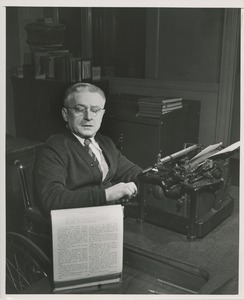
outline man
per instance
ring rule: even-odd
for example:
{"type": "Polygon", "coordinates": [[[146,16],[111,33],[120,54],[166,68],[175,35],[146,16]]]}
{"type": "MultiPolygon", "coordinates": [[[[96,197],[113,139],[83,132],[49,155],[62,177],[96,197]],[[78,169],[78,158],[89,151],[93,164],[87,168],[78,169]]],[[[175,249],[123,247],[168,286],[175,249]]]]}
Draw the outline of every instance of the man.
{"type": "Polygon", "coordinates": [[[37,155],[34,175],[35,177],[35,187],[37,196],[45,213],[49,214],[50,210],[111,204],[123,198],[130,198],[137,194],[137,187],[135,183],[138,175],[141,171],[141,168],[130,161],[121,154],[115,146],[111,139],[98,133],[104,114],[105,96],[102,90],[95,86],[87,83],[77,83],[72,86],[66,91],[64,99],[64,106],[62,109],[62,115],[67,127],[64,132],[51,136],[46,142],[41,150],[37,155]]]}

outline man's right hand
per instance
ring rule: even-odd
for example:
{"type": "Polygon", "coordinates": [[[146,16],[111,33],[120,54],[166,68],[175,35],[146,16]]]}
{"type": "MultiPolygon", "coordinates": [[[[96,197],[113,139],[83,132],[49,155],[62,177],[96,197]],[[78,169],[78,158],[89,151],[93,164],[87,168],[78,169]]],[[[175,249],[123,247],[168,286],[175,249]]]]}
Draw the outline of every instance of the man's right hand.
{"type": "Polygon", "coordinates": [[[119,200],[122,198],[127,198],[129,199],[133,197],[137,194],[137,187],[134,182],[132,182],[126,183],[122,182],[105,189],[106,198],[107,202],[110,202],[119,200]]]}

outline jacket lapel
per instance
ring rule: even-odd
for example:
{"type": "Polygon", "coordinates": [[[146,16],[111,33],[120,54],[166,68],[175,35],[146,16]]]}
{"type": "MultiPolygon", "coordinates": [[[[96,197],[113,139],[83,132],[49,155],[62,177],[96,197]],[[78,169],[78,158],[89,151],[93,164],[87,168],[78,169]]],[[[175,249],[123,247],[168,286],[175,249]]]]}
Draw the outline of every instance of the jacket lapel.
{"type": "MultiPolygon", "coordinates": [[[[102,178],[101,173],[98,166],[94,161],[87,151],[86,151],[84,147],[80,142],[75,136],[76,135],[72,134],[69,130],[66,130],[64,133],[65,137],[71,141],[71,144],[74,148],[78,154],[82,159],[89,167],[94,163],[95,165],[95,167],[98,172],[95,173],[101,174],[100,175],[102,178]]],[[[91,168],[92,170],[94,169],[92,168],[91,168]]]]}

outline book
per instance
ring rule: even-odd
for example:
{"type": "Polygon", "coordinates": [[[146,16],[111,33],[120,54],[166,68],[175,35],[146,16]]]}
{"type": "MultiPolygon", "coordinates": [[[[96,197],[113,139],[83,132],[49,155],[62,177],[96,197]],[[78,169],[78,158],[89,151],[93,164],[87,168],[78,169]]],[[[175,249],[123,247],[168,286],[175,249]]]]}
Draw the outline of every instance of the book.
{"type": "Polygon", "coordinates": [[[171,99],[166,99],[162,101],[162,104],[165,105],[167,104],[176,102],[184,100],[181,98],[173,98],[171,99]]]}
{"type": "Polygon", "coordinates": [[[91,79],[92,75],[91,70],[92,72],[91,65],[91,61],[89,60],[82,60],[82,79],[91,79]]]}
{"type": "Polygon", "coordinates": [[[175,102],[182,101],[182,98],[180,97],[172,97],[164,96],[161,96],[157,97],[141,97],[138,99],[138,103],[144,102],[145,103],[155,103],[166,104],[175,102]]]}
{"type": "Polygon", "coordinates": [[[71,53],[66,49],[57,49],[49,48],[51,49],[45,48],[47,49],[40,49],[33,52],[34,77],[37,79],[54,79],[62,81],[67,81],[68,77],[67,75],[69,72],[66,67],[66,61],[71,55],[71,53]]]}
{"type": "Polygon", "coordinates": [[[159,114],[147,113],[140,113],[140,112],[135,116],[139,117],[154,118],[158,118],[161,116],[159,114]]]}
{"type": "Polygon", "coordinates": [[[171,111],[182,108],[183,107],[182,104],[179,104],[179,105],[171,107],[166,108],[162,108],[162,112],[166,112],[171,111]]]}
{"type": "Polygon", "coordinates": [[[139,109],[139,111],[137,115],[138,117],[142,117],[159,118],[161,114],[162,115],[166,113],[171,113],[169,112],[175,111],[182,108],[184,106],[181,104],[173,107],[158,109],[139,109]]]}
{"type": "Polygon", "coordinates": [[[177,106],[182,105],[182,101],[178,101],[176,102],[168,103],[164,103],[162,104],[162,108],[169,108],[177,106]]]}
{"type": "Polygon", "coordinates": [[[177,108],[181,108],[183,106],[181,102],[180,102],[176,104],[171,106],[167,106],[159,105],[158,106],[152,105],[142,105],[144,104],[139,105],[139,110],[142,111],[156,111],[154,112],[158,111],[160,112],[162,110],[168,110],[172,109],[172,110],[177,108]]]}
{"type": "Polygon", "coordinates": [[[160,96],[162,97],[142,97],[138,99],[138,105],[139,111],[138,116],[155,118],[159,118],[160,116],[161,115],[183,107],[182,102],[182,98],[178,97],[166,97],[160,96]]]}
{"type": "Polygon", "coordinates": [[[70,65],[70,81],[73,83],[82,81],[81,80],[81,58],[79,57],[71,57],[69,61],[70,65]]]}
{"type": "Polygon", "coordinates": [[[96,286],[111,283],[118,283],[122,281],[123,258],[123,209],[121,205],[109,205],[104,206],[55,210],[51,211],[53,249],[53,264],[54,292],[67,291],[78,288],[96,286]]]}

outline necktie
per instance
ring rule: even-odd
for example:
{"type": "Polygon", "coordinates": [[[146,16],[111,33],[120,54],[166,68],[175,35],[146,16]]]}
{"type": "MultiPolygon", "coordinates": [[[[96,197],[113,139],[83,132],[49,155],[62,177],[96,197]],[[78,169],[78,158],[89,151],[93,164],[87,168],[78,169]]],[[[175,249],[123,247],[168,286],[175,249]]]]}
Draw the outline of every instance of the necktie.
{"type": "Polygon", "coordinates": [[[108,166],[106,161],[102,153],[103,152],[100,152],[101,158],[101,165],[100,165],[98,160],[96,156],[92,150],[90,146],[91,140],[89,139],[85,139],[84,142],[84,146],[87,151],[94,161],[95,162],[98,164],[99,169],[103,175],[103,179],[105,178],[108,172],[108,166]]]}
{"type": "Polygon", "coordinates": [[[95,154],[93,152],[90,147],[91,140],[89,139],[85,139],[84,141],[84,145],[86,150],[95,162],[99,165],[98,161],[95,154]]]}

